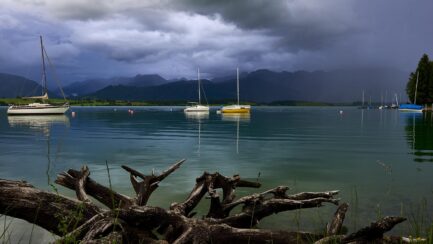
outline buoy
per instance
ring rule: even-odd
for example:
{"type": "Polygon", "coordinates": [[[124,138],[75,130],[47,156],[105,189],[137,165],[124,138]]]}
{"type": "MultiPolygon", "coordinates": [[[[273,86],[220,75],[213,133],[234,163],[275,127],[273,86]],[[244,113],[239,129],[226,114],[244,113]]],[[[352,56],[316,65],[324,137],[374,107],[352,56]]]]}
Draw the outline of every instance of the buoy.
{"type": "Polygon", "coordinates": [[[339,112],[341,116],[343,114],[343,110],[341,110],[339,112]]]}
{"type": "Polygon", "coordinates": [[[72,111],[74,112],[71,113],[73,118],[74,116],[75,118],[76,112],[72,111]]]}

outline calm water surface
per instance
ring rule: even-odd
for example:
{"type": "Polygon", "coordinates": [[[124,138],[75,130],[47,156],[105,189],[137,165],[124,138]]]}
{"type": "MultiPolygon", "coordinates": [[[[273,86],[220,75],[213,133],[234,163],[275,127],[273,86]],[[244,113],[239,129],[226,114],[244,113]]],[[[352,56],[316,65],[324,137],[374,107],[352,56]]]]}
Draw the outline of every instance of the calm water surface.
{"type": "MultiPolygon", "coordinates": [[[[433,193],[433,122],[431,113],[418,114],[404,113],[393,110],[360,110],[355,108],[319,107],[255,107],[249,117],[221,116],[212,111],[208,117],[186,117],[181,107],[134,107],[134,115],[129,115],[126,107],[74,107],[77,116],[17,117],[8,117],[4,106],[0,111],[0,178],[15,179],[24,179],[40,188],[50,190],[57,173],[73,168],[78,169],[85,163],[89,166],[92,178],[103,184],[108,184],[105,162],[109,165],[113,187],[121,193],[133,195],[128,174],[119,167],[124,163],[144,173],[162,170],[179,159],[186,158],[186,162],[180,169],[163,181],[150,200],[150,204],[168,207],[171,202],[183,200],[192,188],[195,180],[204,171],[217,171],[228,176],[238,173],[245,178],[262,181],[263,185],[260,191],[280,185],[287,185],[291,188],[290,192],[307,191],[341,190],[339,198],[352,204],[346,223],[350,230],[375,220],[378,216],[403,214],[408,217],[420,210],[425,212],[431,224],[433,193]]],[[[335,210],[335,206],[327,205],[322,208],[281,214],[267,218],[260,225],[269,228],[307,229],[314,230],[322,228],[335,210]]],[[[28,238],[29,225],[17,220],[13,220],[14,231],[11,238],[28,238]]],[[[48,234],[37,228],[31,238],[49,238],[48,234]]],[[[406,233],[412,231],[409,221],[394,231],[406,233]]],[[[205,214],[208,202],[204,199],[199,207],[199,214],[205,214]]],[[[249,189],[238,189],[238,196],[256,191],[249,189]]],[[[73,196],[74,192],[58,187],[61,193],[73,196]]]]}

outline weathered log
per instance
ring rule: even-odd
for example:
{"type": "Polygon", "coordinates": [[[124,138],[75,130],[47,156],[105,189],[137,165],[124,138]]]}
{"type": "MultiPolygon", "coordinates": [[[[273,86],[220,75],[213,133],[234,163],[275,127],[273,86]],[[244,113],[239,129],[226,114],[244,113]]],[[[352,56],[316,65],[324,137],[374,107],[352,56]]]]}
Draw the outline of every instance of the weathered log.
{"type": "MultiPolygon", "coordinates": [[[[100,202],[106,206],[110,208],[124,207],[128,207],[134,204],[132,199],[124,195],[118,193],[105,186],[101,185],[93,180],[88,176],[84,189],[87,194],[93,197],[100,202]]],[[[71,169],[66,172],[60,173],[55,181],[55,183],[70,189],[75,190],[76,183],[79,179],[81,172],[76,170],[71,169]]]]}
{"type": "Polygon", "coordinates": [[[58,235],[67,234],[63,231],[73,231],[74,227],[79,226],[83,224],[97,214],[103,211],[99,208],[89,203],[85,203],[55,194],[39,190],[35,188],[30,184],[23,181],[4,180],[0,179],[0,213],[13,217],[22,219],[39,226],[58,235]]]}
{"type": "Polygon", "coordinates": [[[225,225],[214,225],[210,227],[209,240],[207,243],[269,243],[277,244],[282,243],[286,244],[289,243],[311,243],[323,237],[322,236],[314,233],[302,232],[280,231],[256,229],[241,229],[235,228],[225,225]]]}
{"type": "Polygon", "coordinates": [[[332,236],[327,236],[313,243],[316,244],[337,244],[341,243],[342,239],[346,236],[342,235],[330,235],[332,236]]]}
{"type": "Polygon", "coordinates": [[[87,166],[85,164],[81,169],[81,171],[76,183],[76,193],[78,200],[85,202],[90,202],[90,200],[87,196],[86,192],[85,191],[85,185],[87,181],[87,179],[90,174],[90,172],[87,166]]]}
{"type": "Polygon", "coordinates": [[[345,215],[348,209],[349,205],[346,203],[342,203],[337,209],[331,222],[329,224],[328,222],[326,234],[328,236],[340,234],[343,224],[345,217],[345,215]]]}
{"type": "Polygon", "coordinates": [[[370,226],[361,229],[356,232],[349,235],[343,238],[342,242],[347,243],[355,241],[368,242],[372,242],[378,239],[382,239],[385,232],[389,231],[396,225],[406,220],[406,218],[392,216],[388,216],[370,224],[370,226]]]}
{"type": "Polygon", "coordinates": [[[196,185],[184,202],[172,204],[169,210],[157,207],[145,206],[151,194],[157,188],[157,184],[181,166],[183,159],[170,167],[160,175],[145,175],[127,166],[122,167],[130,173],[131,182],[138,197],[134,199],[117,193],[106,187],[98,184],[89,177],[90,171],[84,166],[81,171],[71,170],[58,176],[56,182],[75,191],[79,201],[38,190],[29,184],[19,181],[0,180],[0,213],[23,219],[36,224],[62,237],[58,242],[105,243],[216,243],[311,243],[316,241],[318,243],[378,242],[391,243],[404,242],[405,238],[393,237],[384,237],[383,234],[405,219],[398,217],[386,217],[348,236],[337,235],[340,231],[348,205],[344,204],[340,205],[327,227],[326,235],[310,233],[273,230],[252,229],[262,218],[284,211],[318,207],[326,203],[338,204],[339,200],[334,198],[338,191],[316,192],[305,192],[292,195],[286,195],[288,187],[280,186],[263,192],[242,197],[235,201],[235,187],[260,187],[260,183],[242,180],[239,175],[226,177],[218,173],[205,173],[196,179],[196,185]],[[191,218],[194,214],[192,211],[207,193],[211,202],[207,216],[203,218],[191,218]],[[103,210],[90,202],[88,195],[93,197],[110,208],[110,210],[103,210]],[[241,213],[230,216],[230,212],[234,207],[242,205],[241,213]],[[157,237],[152,231],[157,228],[161,235],[157,237]],[[217,189],[222,189],[222,196],[218,193],[217,189]]]}

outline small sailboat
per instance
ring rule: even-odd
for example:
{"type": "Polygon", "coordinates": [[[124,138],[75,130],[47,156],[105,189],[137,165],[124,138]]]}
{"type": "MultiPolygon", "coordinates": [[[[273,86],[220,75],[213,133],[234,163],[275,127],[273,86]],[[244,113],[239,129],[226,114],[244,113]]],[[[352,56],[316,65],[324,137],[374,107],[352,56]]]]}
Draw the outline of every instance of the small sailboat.
{"type": "Polygon", "coordinates": [[[219,111],[222,113],[250,113],[251,106],[249,105],[240,105],[239,98],[239,68],[237,68],[237,104],[233,105],[225,106],[219,111]]]}
{"type": "Polygon", "coordinates": [[[43,89],[42,96],[23,97],[26,99],[38,99],[42,100],[42,104],[37,102],[24,105],[12,105],[8,107],[7,114],[10,115],[46,115],[63,114],[69,109],[69,105],[66,101],[63,105],[56,105],[47,103],[44,101],[48,100],[47,78],[46,76],[45,57],[47,54],[43,44],[42,36],[40,36],[40,40],[42,60],[42,83],[43,89]]]}
{"type": "Polygon", "coordinates": [[[415,90],[414,99],[414,103],[410,104],[400,104],[399,109],[400,111],[413,112],[422,112],[424,109],[425,108],[421,105],[417,105],[416,102],[417,94],[418,80],[419,76],[419,72],[417,72],[417,76],[415,90]]]}
{"type": "Polygon", "coordinates": [[[362,109],[366,109],[368,107],[364,105],[365,101],[365,92],[366,91],[362,90],[362,102],[361,107],[358,108],[362,109]]]}
{"type": "Polygon", "coordinates": [[[201,105],[201,86],[200,75],[200,71],[198,68],[198,103],[196,102],[192,102],[188,103],[191,104],[186,108],[184,110],[185,113],[209,113],[209,106],[201,105]]]}
{"type": "Polygon", "coordinates": [[[399,108],[399,104],[398,100],[397,93],[393,94],[395,95],[395,102],[397,103],[392,103],[391,105],[391,109],[398,109],[399,108]]]}

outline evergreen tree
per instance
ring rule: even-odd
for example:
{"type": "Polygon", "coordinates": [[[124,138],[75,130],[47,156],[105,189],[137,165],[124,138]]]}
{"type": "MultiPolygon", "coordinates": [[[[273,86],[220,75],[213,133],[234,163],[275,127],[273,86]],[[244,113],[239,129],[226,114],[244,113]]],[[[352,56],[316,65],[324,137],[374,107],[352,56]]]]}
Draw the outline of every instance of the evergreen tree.
{"type": "Polygon", "coordinates": [[[429,60],[428,54],[424,54],[420,60],[417,67],[416,71],[411,73],[407,84],[406,91],[411,103],[421,104],[429,104],[433,103],[433,62],[429,60]],[[417,75],[418,75],[418,85],[416,93],[417,93],[416,101],[414,101],[417,75]]]}

